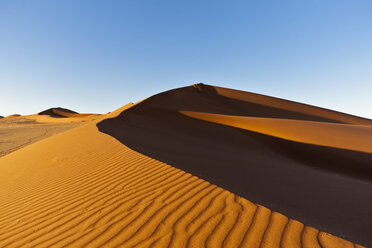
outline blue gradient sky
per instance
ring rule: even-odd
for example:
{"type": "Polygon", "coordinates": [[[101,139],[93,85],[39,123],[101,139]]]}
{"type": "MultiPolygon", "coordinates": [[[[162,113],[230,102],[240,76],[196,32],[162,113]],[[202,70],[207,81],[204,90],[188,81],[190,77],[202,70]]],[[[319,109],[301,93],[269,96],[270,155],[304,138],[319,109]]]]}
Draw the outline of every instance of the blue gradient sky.
{"type": "Polygon", "coordinates": [[[0,115],[35,113],[53,106],[61,106],[81,112],[95,112],[104,113],[115,109],[129,102],[134,102],[162,91],[199,82],[265,94],[325,107],[361,116],[372,118],[372,1],[367,0],[303,1],[192,1],[144,1],[138,0],[116,1],[81,1],[75,0],[53,1],[33,1],[0,0],[0,115]]]}

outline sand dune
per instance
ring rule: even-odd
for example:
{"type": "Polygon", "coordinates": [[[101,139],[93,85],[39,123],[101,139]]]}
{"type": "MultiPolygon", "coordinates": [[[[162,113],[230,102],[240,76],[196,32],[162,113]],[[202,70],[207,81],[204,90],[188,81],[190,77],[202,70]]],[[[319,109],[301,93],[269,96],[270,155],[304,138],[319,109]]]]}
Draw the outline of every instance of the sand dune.
{"type": "Polygon", "coordinates": [[[100,116],[97,114],[81,114],[71,110],[59,107],[55,108],[51,108],[38,113],[38,115],[46,115],[57,118],[72,117],[81,117],[96,116],[100,116]]]}
{"type": "MultiPolygon", "coordinates": [[[[372,173],[372,154],[358,150],[362,145],[351,145],[360,147],[351,151],[344,141],[342,148],[324,145],[320,145],[316,142],[305,143],[276,137],[270,134],[259,133],[195,119],[185,116],[181,111],[188,111],[247,117],[281,119],[288,121],[309,121],[318,123],[318,132],[323,125],[331,127],[341,124],[371,126],[371,120],[366,119],[316,107],[249,93],[204,85],[198,85],[164,92],[149,98],[125,111],[117,117],[106,119],[97,124],[99,130],[113,136],[123,144],[136,151],[171,165],[262,205],[310,225],[359,243],[370,244],[369,232],[372,228],[372,202],[370,202],[372,173]],[[349,209],[358,209],[355,213],[349,209]]],[[[364,149],[368,149],[369,136],[363,138],[364,149]]],[[[299,139],[312,138],[303,134],[299,139]]]]}
{"type": "Polygon", "coordinates": [[[95,125],[88,124],[29,146],[1,159],[1,195],[5,197],[1,202],[0,221],[0,247],[60,247],[64,246],[77,247],[87,246],[94,247],[151,247],[221,247],[260,247],[279,247],[280,242],[286,245],[302,243],[304,247],[313,247],[318,244],[329,248],[340,242],[344,248],[353,245],[349,242],[345,241],[302,224],[261,206],[254,204],[223,189],[182,171],[138,153],[124,146],[112,138],[97,131],[95,125]],[[48,153],[41,156],[39,152],[47,149],[48,153]]]}
{"type": "Polygon", "coordinates": [[[70,110],[59,108],[57,109],[53,108],[41,112],[38,114],[25,116],[15,115],[0,119],[0,157],[26,146],[56,134],[84,124],[98,118],[99,115],[87,114],[79,114],[70,110]]]}
{"type": "MultiPolygon", "coordinates": [[[[372,125],[372,120],[351,115],[335,111],[313,106],[282,99],[258,94],[236,90],[218,87],[212,87],[216,94],[223,96],[231,100],[235,100],[240,101],[241,108],[250,106],[250,111],[245,112],[250,116],[265,117],[274,117],[278,118],[282,117],[290,119],[294,119],[320,121],[334,122],[367,125],[372,125]]],[[[202,88],[202,91],[210,87],[204,85],[194,87],[202,88]]]]}
{"type": "Polygon", "coordinates": [[[74,114],[78,114],[77,112],[64,108],[58,107],[54,107],[56,108],[50,108],[46,110],[39,112],[38,115],[48,115],[54,117],[64,117],[64,114],[69,114],[67,113],[74,114]],[[62,115],[59,114],[61,113],[62,115]]]}
{"type": "MultiPolygon", "coordinates": [[[[304,224],[277,211],[280,207],[271,210],[249,199],[223,188],[233,175],[239,182],[233,163],[249,168],[244,175],[245,180],[251,180],[249,173],[255,173],[254,165],[247,164],[238,159],[217,161],[211,159],[221,159],[220,154],[245,155],[247,146],[239,137],[246,137],[248,131],[190,118],[177,111],[194,111],[234,115],[237,108],[223,107],[224,103],[217,99],[217,107],[201,85],[203,94],[194,86],[160,94],[135,104],[129,104],[111,113],[99,117],[94,121],[34,143],[0,158],[0,247],[292,247],[330,247],[363,247],[324,232],[325,225],[317,225],[322,231],[304,224]],[[174,164],[164,162],[169,158],[153,159],[161,154],[158,149],[166,149],[165,153],[180,156],[180,142],[185,148],[181,158],[189,163],[189,168],[179,169],[180,162],[176,159],[174,164]],[[203,167],[211,175],[210,180],[204,180],[192,173],[192,164],[203,167]],[[225,172],[221,164],[230,169],[223,179],[216,177],[215,171],[225,172]],[[148,147],[152,149],[154,156],[149,156],[147,151],[137,152],[148,147]],[[200,153],[190,154],[194,146],[200,153]],[[222,151],[219,146],[221,137],[223,141],[222,151]],[[211,147],[205,139],[216,145],[211,147]],[[151,143],[158,144],[155,150],[151,143]],[[236,144],[242,147],[236,150],[236,144]]],[[[256,192],[270,203],[285,202],[288,208],[298,207],[295,201],[301,201],[301,195],[288,201],[283,194],[268,187],[266,193],[272,191],[277,195],[265,193],[253,179],[253,187],[241,189],[256,192]]],[[[331,172],[307,167],[299,163],[283,167],[279,156],[274,156],[279,159],[279,165],[272,164],[273,174],[279,170],[294,175],[288,167],[301,166],[300,171],[313,172],[309,179],[313,180],[314,173],[337,181],[337,177],[329,176],[331,172]]],[[[352,235],[342,226],[335,231],[342,230],[346,232],[333,233],[349,238],[358,243],[369,244],[368,236],[364,239],[352,235]]],[[[349,193],[342,187],[333,192],[344,196],[349,193]]],[[[359,181],[347,176],[346,181],[350,181],[359,186],[359,181]]],[[[321,119],[326,117],[302,115],[307,118],[321,119]]],[[[258,152],[265,146],[255,141],[258,152]]],[[[266,157],[270,156],[270,150],[265,149],[266,157]]],[[[268,184],[267,178],[261,177],[261,181],[268,184]]],[[[357,231],[362,231],[367,227],[362,225],[357,231]]],[[[249,154],[252,161],[258,158],[249,154]]],[[[359,218],[358,213],[354,212],[354,217],[359,218]]],[[[354,116],[351,121],[359,121],[354,116]]]]}
{"type": "Polygon", "coordinates": [[[18,114],[11,114],[13,115],[9,115],[4,118],[7,118],[19,117],[22,115],[18,114]]]}
{"type": "Polygon", "coordinates": [[[368,126],[347,124],[342,124],[308,121],[302,121],[286,119],[263,118],[234,116],[186,111],[181,111],[181,113],[191,117],[216,123],[248,130],[288,140],[310,144],[318,145],[364,152],[372,153],[372,126],[368,126]]]}

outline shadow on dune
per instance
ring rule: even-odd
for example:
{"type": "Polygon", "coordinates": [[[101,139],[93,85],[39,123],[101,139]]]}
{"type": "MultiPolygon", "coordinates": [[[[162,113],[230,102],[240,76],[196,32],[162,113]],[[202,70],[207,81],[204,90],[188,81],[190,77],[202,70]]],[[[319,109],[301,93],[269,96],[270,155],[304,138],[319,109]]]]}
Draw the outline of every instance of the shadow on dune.
{"type": "Polygon", "coordinates": [[[197,176],[219,186],[246,198],[251,201],[265,206],[304,223],[364,245],[372,245],[370,234],[372,227],[372,154],[306,144],[295,142],[190,118],[177,112],[181,110],[248,116],[295,119],[334,122],[338,123],[342,121],[317,115],[315,106],[313,115],[270,107],[229,98],[218,95],[213,87],[203,86],[187,87],[158,94],[123,112],[117,117],[104,120],[97,124],[99,130],[113,137],[134,150],[197,176]]]}
{"type": "Polygon", "coordinates": [[[55,118],[66,118],[66,116],[58,114],[58,112],[74,114],[77,114],[77,112],[67,109],[59,107],[55,107],[57,108],[51,108],[38,113],[38,115],[48,115],[55,118]]]}

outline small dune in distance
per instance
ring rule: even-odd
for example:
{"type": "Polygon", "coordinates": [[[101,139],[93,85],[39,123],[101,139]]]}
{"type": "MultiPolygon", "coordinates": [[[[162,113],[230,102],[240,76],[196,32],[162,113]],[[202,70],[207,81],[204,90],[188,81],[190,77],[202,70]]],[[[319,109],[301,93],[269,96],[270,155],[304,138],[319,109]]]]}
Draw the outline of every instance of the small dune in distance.
{"type": "Polygon", "coordinates": [[[38,113],[38,115],[47,115],[51,117],[59,118],[74,117],[79,117],[98,116],[98,114],[84,114],[78,113],[74,111],[67,109],[59,107],[55,108],[51,108],[38,113]]]}
{"type": "Polygon", "coordinates": [[[51,108],[32,115],[0,117],[0,247],[246,247],[359,248],[372,246],[372,183],[372,120],[310,105],[258,94],[203,84],[197,84],[160,93],[136,103],[129,103],[107,114],[82,114],[60,107],[51,108]]]}
{"type": "Polygon", "coordinates": [[[57,107],[59,108],[51,108],[40,112],[40,113],[32,115],[27,115],[23,116],[18,114],[14,114],[0,119],[0,130],[1,134],[0,139],[0,157],[43,139],[82,125],[93,120],[100,115],[94,114],[80,114],[68,109],[57,107]]]}

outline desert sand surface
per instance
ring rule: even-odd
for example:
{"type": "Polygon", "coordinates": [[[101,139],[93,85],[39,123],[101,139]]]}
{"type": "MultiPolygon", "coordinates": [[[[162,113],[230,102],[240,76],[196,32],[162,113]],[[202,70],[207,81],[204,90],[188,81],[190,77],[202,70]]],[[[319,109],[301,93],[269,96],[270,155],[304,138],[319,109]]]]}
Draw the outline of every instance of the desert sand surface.
{"type": "Polygon", "coordinates": [[[372,139],[368,139],[365,137],[372,137],[372,126],[368,126],[349,124],[330,123],[309,121],[302,121],[286,119],[247,117],[214,114],[186,111],[181,111],[181,113],[194,118],[211,122],[239,128],[288,140],[310,144],[318,145],[364,152],[372,153],[372,139]]]}
{"type": "MultiPolygon", "coordinates": [[[[199,84],[192,87],[185,87],[161,93],[147,99],[125,111],[116,117],[103,120],[97,125],[100,131],[107,133],[125,145],[136,151],[171,165],[232,192],[249,200],[309,225],[358,243],[371,245],[370,232],[372,228],[372,198],[372,153],[360,151],[371,138],[368,133],[361,135],[363,140],[356,144],[333,146],[337,140],[331,133],[334,125],[354,125],[356,130],[367,128],[372,125],[371,120],[321,108],[276,98],[251,93],[199,84]],[[251,118],[271,118],[265,121],[283,120],[286,125],[295,124],[290,129],[300,128],[297,134],[306,131],[306,125],[314,124],[318,136],[309,141],[310,135],[303,134],[294,140],[281,138],[271,133],[267,134],[220,124],[198,119],[184,115],[185,111],[251,118]],[[329,127],[329,133],[323,131],[324,125],[329,127]],[[325,135],[324,139],[319,139],[318,135],[325,135]],[[318,143],[326,141],[332,144],[318,143]]],[[[354,130],[346,135],[350,137],[359,136],[353,127],[342,131],[338,130],[338,133],[354,130]]]]}
{"type": "MultiPolygon", "coordinates": [[[[360,174],[368,172],[369,153],[360,159],[352,160],[360,151],[314,145],[286,139],[277,143],[278,136],[272,136],[266,129],[265,134],[239,127],[232,127],[231,123],[218,123],[187,116],[184,111],[233,116],[288,119],[295,120],[368,126],[372,121],[360,118],[279,99],[281,109],[277,105],[261,107],[262,103],[251,103],[249,93],[228,90],[204,85],[197,85],[165,92],[146,99],[136,104],[129,104],[109,114],[98,116],[83,125],[31,144],[0,158],[0,247],[303,247],[307,248],[360,247],[371,244],[371,238],[367,235],[370,230],[371,204],[367,196],[372,192],[370,181],[360,174]],[[293,159],[290,150],[298,145],[306,150],[293,159]],[[346,158],[356,163],[356,173],[342,161],[346,158]],[[324,154],[330,155],[330,165],[326,167],[322,161],[324,154]],[[322,157],[307,160],[306,156],[315,154],[322,157]],[[301,106],[298,113],[293,105],[301,106]],[[333,168],[337,163],[341,163],[340,168],[333,168]],[[240,97],[231,97],[231,92],[240,97]],[[346,152],[345,157],[337,157],[346,152]]],[[[295,136],[303,141],[307,136],[295,136]]]]}
{"type": "Polygon", "coordinates": [[[17,116],[12,115],[6,118],[1,118],[0,123],[0,157],[40,140],[47,138],[56,134],[84,124],[95,119],[99,115],[85,114],[79,114],[70,110],[61,108],[52,108],[33,115],[24,116],[16,115],[17,116]],[[53,112],[59,113],[57,115],[53,112]]]}

